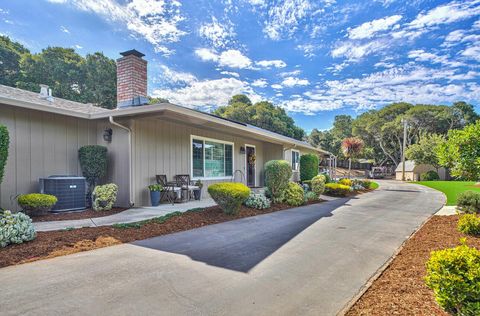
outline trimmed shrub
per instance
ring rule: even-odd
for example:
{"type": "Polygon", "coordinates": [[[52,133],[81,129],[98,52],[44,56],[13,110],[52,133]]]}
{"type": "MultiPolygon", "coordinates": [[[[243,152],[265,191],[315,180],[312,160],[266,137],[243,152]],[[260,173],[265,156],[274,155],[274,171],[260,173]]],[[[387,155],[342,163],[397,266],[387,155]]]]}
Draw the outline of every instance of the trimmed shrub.
{"type": "Polygon", "coordinates": [[[79,151],[79,160],[83,174],[90,186],[90,190],[95,187],[99,180],[105,176],[107,171],[107,149],[105,146],[95,145],[88,145],[80,148],[79,151]]]}
{"type": "Polygon", "coordinates": [[[344,179],[340,179],[338,182],[339,184],[347,186],[351,186],[353,185],[353,181],[352,180],[347,178],[342,178],[344,179]]]}
{"type": "Polygon", "coordinates": [[[7,210],[0,214],[0,247],[5,247],[10,244],[19,244],[28,241],[32,240],[36,237],[36,233],[30,217],[21,212],[17,213],[13,213],[7,210]]]}
{"type": "Polygon", "coordinates": [[[0,185],[2,182],[3,178],[7,160],[8,159],[9,141],[9,133],[7,127],[3,125],[0,125],[0,185]]]}
{"type": "Polygon", "coordinates": [[[219,183],[213,184],[208,187],[208,192],[213,199],[222,209],[225,213],[233,215],[237,213],[241,206],[246,200],[250,194],[250,190],[248,187],[241,183],[223,182],[225,183],[219,183]]]}
{"type": "Polygon", "coordinates": [[[282,202],[284,197],[284,193],[288,186],[292,173],[291,166],[289,162],[285,160],[270,160],[265,165],[265,183],[268,189],[272,199],[273,203],[278,203],[282,202]]]}
{"type": "Polygon", "coordinates": [[[313,192],[318,196],[324,193],[325,189],[326,179],[325,175],[317,175],[312,179],[312,183],[311,187],[313,192]]]}
{"type": "Polygon", "coordinates": [[[480,235],[480,218],[475,214],[466,214],[461,216],[458,222],[457,228],[460,232],[471,235],[480,235]]]}
{"type": "Polygon", "coordinates": [[[318,174],[319,163],[319,159],[317,155],[313,154],[305,154],[300,156],[300,179],[301,181],[310,180],[318,174]]]}
{"type": "Polygon", "coordinates": [[[284,198],[284,202],[289,205],[294,206],[298,206],[304,204],[304,191],[302,187],[298,184],[294,182],[290,182],[286,191],[285,190],[284,198]]]}
{"type": "Polygon", "coordinates": [[[325,183],[328,183],[332,182],[330,177],[329,174],[325,173],[320,174],[323,175],[325,178],[325,183]]]}
{"type": "Polygon", "coordinates": [[[432,289],[436,300],[441,307],[450,313],[460,315],[480,315],[480,251],[472,247],[467,246],[464,239],[461,246],[432,252],[429,260],[426,265],[427,270],[426,285],[432,289]]]}
{"type": "Polygon", "coordinates": [[[57,203],[58,199],[55,196],[46,194],[33,193],[31,194],[26,194],[18,196],[17,201],[19,205],[25,213],[31,214],[35,214],[35,213],[39,214],[47,212],[51,210],[53,206],[57,203]]]}
{"type": "Polygon", "coordinates": [[[250,208],[259,209],[266,209],[270,207],[271,205],[271,201],[263,194],[258,194],[251,192],[249,196],[245,202],[245,205],[250,208]]]}
{"type": "Polygon", "coordinates": [[[458,194],[457,197],[457,207],[462,211],[466,213],[475,213],[480,211],[480,192],[477,192],[469,190],[470,191],[465,191],[458,194]]]}
{"type": "Polygon", "coordinates": [[[343,185],[338,183],[329,183],[325,184],[325,192],[327,195],[343,197],[349,194],[352,190],[350,186],[343,185]]]}
{"type": "Polygon", "coordinates": [[[425,173],[422,173],[420,177],[421,181],[436,181],[440,179],[440,178],[437,172],[432,170],[425,173]]]}
{"type": "Polygon", "coordinates": [[[112,183],[110,184],[101,185],[95,187],[92,194],[93,202],[92,208],[96,211],[107,211],[112,209],[117,197],[118,190],[118,186],[112,183]]]}
{"type": "Polygon", "coordinates": [[[305,202],[314,201],[319,199],[319,197],[316,193],[312,191],[307,191],[309,192],[305,192],[304,196],[304,200],[305,202]]]}

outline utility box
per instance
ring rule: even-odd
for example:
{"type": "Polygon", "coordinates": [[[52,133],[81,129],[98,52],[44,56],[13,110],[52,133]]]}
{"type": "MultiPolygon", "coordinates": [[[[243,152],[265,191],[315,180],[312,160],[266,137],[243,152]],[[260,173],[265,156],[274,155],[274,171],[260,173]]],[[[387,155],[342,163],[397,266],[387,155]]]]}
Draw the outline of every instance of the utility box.
{"type": "Polygon", "coordinates": [[[85,177],[73,176],[63,176],[56,175],[46,178],[39,178],[40,193],[53,195],[57,197],[58,201],[53,207],[51,211],[58,212],[86,209],[87,205],[86,206],[87,183],[85,177]]]}

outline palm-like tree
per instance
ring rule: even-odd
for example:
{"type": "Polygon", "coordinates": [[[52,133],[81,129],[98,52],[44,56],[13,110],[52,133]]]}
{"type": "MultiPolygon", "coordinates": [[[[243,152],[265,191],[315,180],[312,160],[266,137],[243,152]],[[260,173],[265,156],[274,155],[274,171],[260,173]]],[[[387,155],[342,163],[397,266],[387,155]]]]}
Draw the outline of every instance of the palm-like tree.
{"type": "Polygon", "coordinates": [[[364,143],[362,139],[355,137],[348,137],[350,138],[345,138],[342,142],[341,146],[344,156],[349,159],[349,163],[348,178],[350,178],[351,174],[351,163],[352,157],[354,157],[358,155],[362,150],[364,146],[364,143]]]}

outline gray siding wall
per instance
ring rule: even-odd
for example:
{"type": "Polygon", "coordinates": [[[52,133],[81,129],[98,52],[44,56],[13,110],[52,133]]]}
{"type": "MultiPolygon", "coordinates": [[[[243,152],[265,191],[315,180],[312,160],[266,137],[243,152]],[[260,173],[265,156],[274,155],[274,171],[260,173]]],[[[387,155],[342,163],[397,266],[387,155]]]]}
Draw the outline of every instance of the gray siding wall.
{"type": "MultiPolygon", "coordinates": [[[[107,120],[101,120],[96,122],[97,145],[107,146],[108,152],[108,163],[107,176],[102,181],[102,183],[114,183],[118,185],[119,189],[115,206],[128,207],[130,202],[129,199],[130,184],[129,161],[128,132],[125,130],[116,126],[111,125],[107,120]],[[113,130],[112,141],[108,142],[104,141],[103,135],[106,128],[110,128],[113,130]]],[[[119,123],[125,126],[132,124],[128,121],[119,121],[119,123]]]]}
{"type": "Polygon", "coordinates": [[[0,187],[0,206],[7,209],[17,210],[17,205],[14,198],[19,194],[38,192],[38,178],[59,174],[80,175],[81,171],[78,161],[78,150],[82,145],[96,144],[97,140],[95,123],[81,119],[38,111],[23,109],[0,104],[0,124],[6,125],[9,131],[10,139],[9,155],[3,181],[0,187]]]}
{"type": "MultiPolygon", "coordinates": [[[[263,142],[249,138],[240,137],[200,127],[167,121],[163,119],[144,118],[146,119],[136,119],[133,125],[134,133],[134,165],[135,175],[134,188],[136,205],[149,205],[150,203],[147,185],[155,182],[155,174],[166,174],[169,181],[177,174],[191,174],[191,135],[205,137],[234,143],[233,153],[234,161],[234,171],[239,170],[245,175],[245,154],[240,154],[240,147],[246,144],[255,145],[256,149],[256,176],[257,186],[263,186],[263,166],[267,159],[281,159],[283,154],[283,146],[263,142]]],[[[229,178],[224,180],[212,180],[204,181],[204,196],[206,193],[206,188],[213,183],[233,180],[229,178]]],[[[240,182],[240,176],[238,172],[235,181],[240,182]]],[[[245,176],[243,180],[245,184],[245,176]]]]}

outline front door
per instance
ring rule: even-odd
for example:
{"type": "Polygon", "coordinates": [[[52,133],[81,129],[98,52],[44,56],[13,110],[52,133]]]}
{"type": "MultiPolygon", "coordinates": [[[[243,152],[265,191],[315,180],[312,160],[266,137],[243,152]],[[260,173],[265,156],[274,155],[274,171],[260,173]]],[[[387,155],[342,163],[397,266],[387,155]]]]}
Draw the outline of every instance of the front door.
{"type": "Polygon", "coordinates": [[[246,178],[247,186],[251,187],[255,187],[256,185],[255,172],[256,174],[256,160],[255,147],[253,146],[246,145],[246,178]]]}

